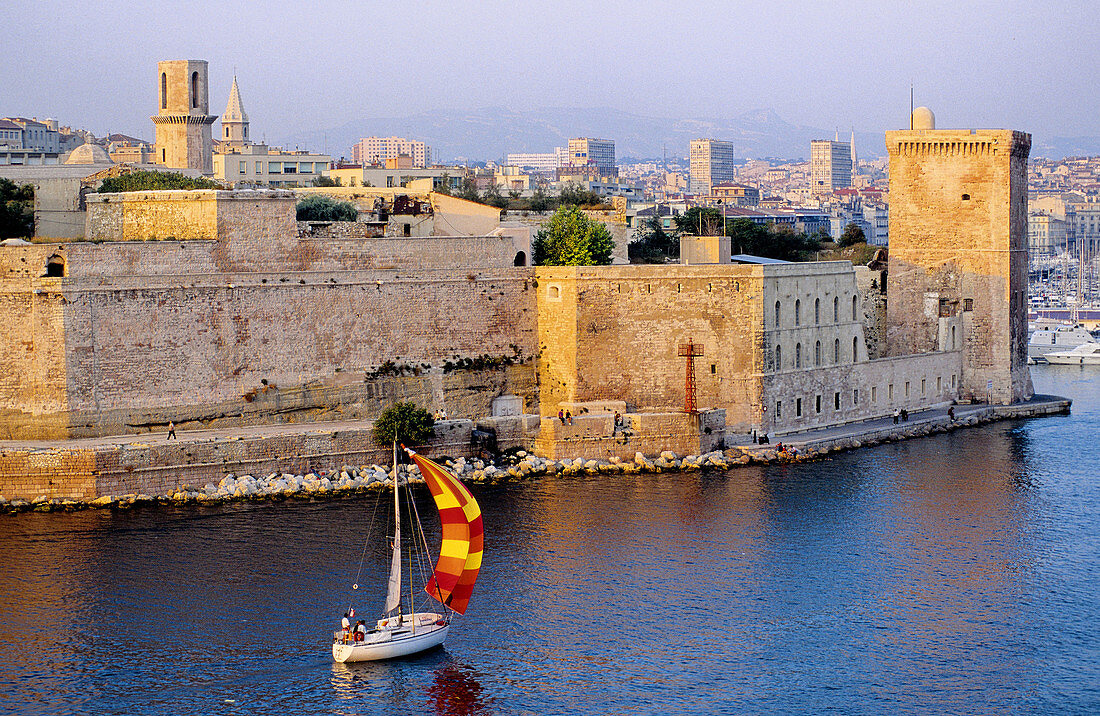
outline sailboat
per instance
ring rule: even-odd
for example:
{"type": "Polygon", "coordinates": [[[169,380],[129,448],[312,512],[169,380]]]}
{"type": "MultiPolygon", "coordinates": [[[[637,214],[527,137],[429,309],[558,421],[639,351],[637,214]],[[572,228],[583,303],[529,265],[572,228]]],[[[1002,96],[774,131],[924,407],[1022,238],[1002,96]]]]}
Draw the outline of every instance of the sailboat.
{"type": "MultiPolygon", "coordinates": [[[[409,613],[404,613],[402,589],[402,551],[400,492],[397,470],[397,447],[395,442],[393,475],[395,526],[387,594],[381,617],[358,641],[354,631],[334,632],[332,648],[333,659],[339,663],[381,660],[410,655],[442,645],[447,635],[453,614],[465,613],[481,565],[483,548],[483,529],[480,509],[474,497],[455,475],[436,463],[402,446],[418,467],[432,495],[440,515],[442,536],[440,554],[433,573],[423,590],[444,607],[443,612],[415,610],[410,578],[409,613]]],[[[414,508],[416,526],[412,541],[426,542],[414,508]]]]}

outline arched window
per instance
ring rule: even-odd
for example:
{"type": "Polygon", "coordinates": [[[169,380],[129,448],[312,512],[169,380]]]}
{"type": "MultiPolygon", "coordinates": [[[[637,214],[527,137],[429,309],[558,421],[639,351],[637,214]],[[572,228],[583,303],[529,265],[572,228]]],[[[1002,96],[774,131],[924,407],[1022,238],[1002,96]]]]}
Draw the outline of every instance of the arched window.
{"type": "Polygon", "coordinates": [[[801,343],[797,343],[795,353],[795,368],[801,368],[801,343]]]}
{"type": "Polygon", "coordinates": [[[852,301],[852,319],[853,321],[857,320],[857,309],[858,305],[857,300],[857,296],[853,294],[852,301]]]}
{"type": "Polygon", "coordinates": [[[63,256],[55,254],[48,258],[44,277],[65,277],[65,260],[63,256]]]}
{"type": "Polygon", "coordinates": [[[161,73],[160,102],[161,109],[167,109],[167,82],[166,73],[161,73]]]}
{"type": "Polygon", "coordinates": [[[199,75],[197,71],[192,73],[191,78],[191,108],[195,109],[199,107],[199,75]]]}
{"type": "Polygon", "coordinates": [[[951,348],[953,351],[956,347],[956,327],[952,325],[951,330],[951,348]]]}
{"type": "Polygon", "coordinates": [[[526,256],[525,252],[521,251],[515,255],[513,265],[516,266],[526,266],[526,256]]]}
{"type": "Polygon", "coordinates": [[[775,326],[776,328],[780,327],[780,323],[781,305],[780,301],[776,301],[775,306],[775,326]]]}
{"type": "Polygon", "coordinates": [[[814,321],[815,325],[820,325],[820,299],[815,297],[814,312],[814,321]]]}
{"type": "Polygon", "coordinates": [[[795,326],[800,325],[800,299],[797,299],[795,305],[795,313],[794,322],[795,326]]]}
{"type": "Polygon", "coordinates": [[[834,297],[833,304],[833,322],[838,324],[839,320],[839,297],[834,297]]]}
{"type": "Polygon", "coordinates": [[[853,337],[852,344],[852,350],[853,362],[857,362],[859,360],[858,345],[858,337],[853,337]]]}
{"type": "Polygon", "coordinates": [[[224,126],[225,138],[229,138],[230,134],[230,130],[228,126],[224,126]]]}
{"type": "Polygon", "coordinates": [[[839,364],[840,360],[840,353],[839,340],[838,338],[834,340],[834,356],[833,358],[834,364],[839,364]]]}
{"type": "Polygon", "coordinates": [[[821,366],[821,342],[817,341],[815,344],[815,366],[821,366]]]}
{"type": "Polygon", "coordinates": [[[782,355],[781,346],[777,345],[775,349],[775,370],[778,371],[782,369],[782,355]]]}

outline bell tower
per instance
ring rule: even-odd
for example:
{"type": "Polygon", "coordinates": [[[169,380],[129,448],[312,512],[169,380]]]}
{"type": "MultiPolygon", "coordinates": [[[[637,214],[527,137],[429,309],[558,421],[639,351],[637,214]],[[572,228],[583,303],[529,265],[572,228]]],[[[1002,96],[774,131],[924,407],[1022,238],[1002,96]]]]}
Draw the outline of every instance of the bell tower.
{"type": "Polygon", "coordinates": [[[218,117],[209,115],[208,86],[208,63],[203,60],[176,60],[158,62],[158,114],[151,117],[156,129],[156,162],[169,167],[197,169],[203,174],[213,174],[213,167],[211,126],[218,117]]]}
{"type": "Polygon", "coordinates": [[[243,108],[236,77],[234,76],[226,109],[222,116],[222,132],[221,141],[232,144],[237,146],[251,144],[249,136],[249,119],[243,108]]]}

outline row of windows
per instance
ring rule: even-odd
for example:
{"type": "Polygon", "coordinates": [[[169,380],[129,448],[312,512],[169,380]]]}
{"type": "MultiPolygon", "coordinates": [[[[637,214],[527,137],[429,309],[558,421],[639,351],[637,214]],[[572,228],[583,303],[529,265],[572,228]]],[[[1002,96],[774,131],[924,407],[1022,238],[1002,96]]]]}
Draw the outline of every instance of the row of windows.
{"type": "MultiPolygon", "coordinates": [[[[287,174],[320,172],[327,168],[328,164],[324,162],[268,162],[268,173],[272,173],[276,174],[280,173],[287,174]]],[[[264,173],[264,163],[260,161],[255,161],[255,173],[260,174],[264,173]]],[[[243,175],[247,173],[247,161],[241,160],[239,163],[239,173],[243,175]]]]}
{"type": "MultiPolygon", "coordinates": [[[[796,299],[794,306],[794,326],[800,326],[802,321],[802,310],[801,299],[796,299]]],[[[832,304],[832,323],[839,323],[840,307],[839,297],[834,297],[832,304]]],[[[814,325],[821,325],[821,299],[817,298],[814,302],[814,325]]],[[[782,324],[782,305],[778,299],[775,303],[775,327],[779,328],[782,324]]],[[[851,299],[851,320],[858,321],[858,295],[853,295],[851,299]]]]}
{"type": "MultiPolygon", "coordinates": [[[[832,400],[832,407],[835,412],[842,409],[842,393],[838,391],[833,393],[832,400]]],[[[794,417],[802,417],[804,413],[803,406],[803,398],[799,397],[794,399],[794,417]]],[[[820,414],[823,409],[823,396],[819,394],[814,396],[812,403],[815,414],[820,414]]],[[[775,418],[780,420],[783,416],[783,400],[777,400],[775,404],[775,418]]],[[[851,407],[859,406],[859,389],[852,389],[851,407]]],[[[928,380],[923,377],[920,382],[920,395],[924,397],[927,393],[928,380]]],[[[941,394],[943,387],[943,378],[939,376],[935,377],[936,388],[936,395],[941,394]]],[[[904,398],[911,398],[911,381],[904,381],[904,398]]],[[[878,387],[874,385],[871,389],[871,403],[875,404],[878,400],[878,387]]],[[[891,403],[894,399],[894,384],[887,385],[888,395],[887,400],[891,403]]],[[[957,387],[957,375],[951,374],[950,381],[952,391],[957,387]]]]}
{"type": "MultiPolygon", "coordinates": [[[[813,366],[818,367],[824,364],[823,348],[821,341],[816,341],[814,347],[813,366]]],[[[802,343],[795,343],[793,367],[797,369],[803,367],[803,355],[802,343]]],[[[782,346],[777,344],[774,355],[776,372],[784,368],[782,346]]],[[[833,344],[832,364],[839,364],[841,360],[841,345],[838,337],[833,344]]],[[[855,335],[852,339],[851,358],[852,362],[859,362],[859,338],[855,335]]]]}

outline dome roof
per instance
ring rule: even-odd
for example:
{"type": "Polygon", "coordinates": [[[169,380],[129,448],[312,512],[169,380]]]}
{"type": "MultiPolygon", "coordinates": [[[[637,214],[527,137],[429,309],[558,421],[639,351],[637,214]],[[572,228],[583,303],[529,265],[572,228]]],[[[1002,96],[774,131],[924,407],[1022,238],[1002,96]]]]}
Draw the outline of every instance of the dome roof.
{"type": "Polygon", "coordinates": [[[916,108],[912,114],[911,121],[913,130],[935,130],[935,115],[928,107],[922,106],[916,108]]]}
{"type": "Polygon", "coordinates": [[[89,143],[86,143],[73,150],[65,161],[65,164],[112,164],[114,163],[104,148],[98,145],[89,143]]]}

